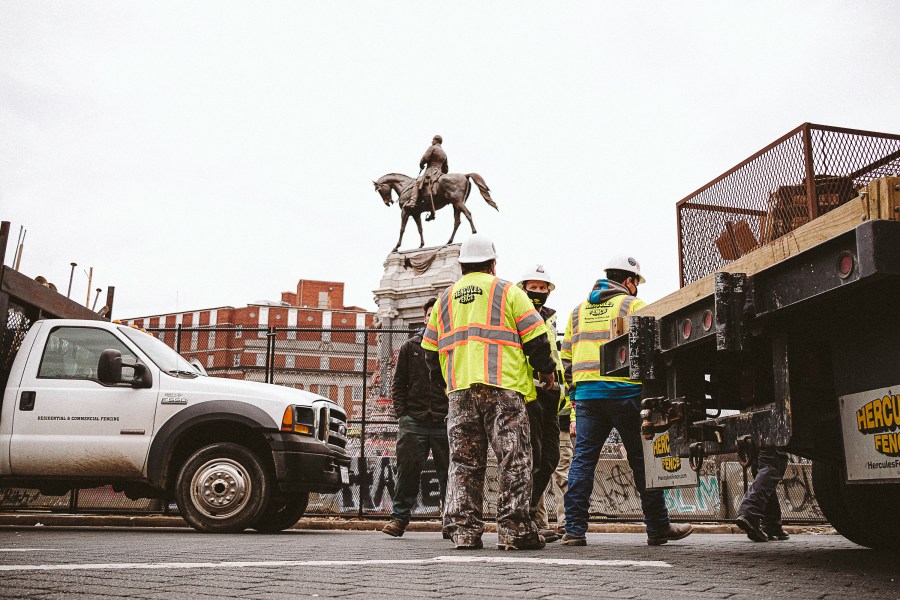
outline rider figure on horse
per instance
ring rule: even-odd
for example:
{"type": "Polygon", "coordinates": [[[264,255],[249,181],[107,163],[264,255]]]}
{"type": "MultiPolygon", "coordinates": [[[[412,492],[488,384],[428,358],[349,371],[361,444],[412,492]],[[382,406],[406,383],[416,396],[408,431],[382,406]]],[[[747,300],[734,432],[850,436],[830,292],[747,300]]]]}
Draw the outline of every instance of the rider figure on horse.
{"type": "Polygon", "coordinates": [[[419,176],[416,181],[415,196],[415,204],[421,199],[423,187],[427,186],[429,196],[431,205],[431,213],[426,217],[426,221],[434,220],[435,216],[434,195],[434,187],[440,177],[448,172],[447,156],[442,147],[442,137],[439,135],[435,135],[430,146],[420,160],[420,171],[424,169],[424,173],[419,176]]]}

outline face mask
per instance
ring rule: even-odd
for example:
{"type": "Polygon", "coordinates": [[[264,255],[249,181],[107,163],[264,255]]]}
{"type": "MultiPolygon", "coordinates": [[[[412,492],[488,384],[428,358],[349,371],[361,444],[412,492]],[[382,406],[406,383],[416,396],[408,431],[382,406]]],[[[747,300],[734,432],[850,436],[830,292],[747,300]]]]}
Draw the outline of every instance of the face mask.
{"type": "Polygon", "coordinates": [[[526,291],[526,293],[533,303],[536,309],[538,309],[544,306],[549,295],[549,292],[540,292],[526,291]]]}

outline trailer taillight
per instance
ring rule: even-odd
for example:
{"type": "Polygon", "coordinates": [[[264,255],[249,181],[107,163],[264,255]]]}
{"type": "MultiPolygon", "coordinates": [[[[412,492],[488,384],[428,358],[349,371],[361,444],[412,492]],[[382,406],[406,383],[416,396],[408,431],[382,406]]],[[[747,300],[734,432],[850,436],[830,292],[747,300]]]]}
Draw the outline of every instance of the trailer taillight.
{"type": "Polygon", "coordinates": [[[687,319],[681,323],[681,332],[683,339],[687,339],[691,336],[692,330],[692,324],[690,320],[691,319],[687,319]]]}
{"type": "Polygon", "coordinates": [[[618,356],[620,365],[621,364],[625,364],[626,359],[627,357],[627,353],[626,349],[623,347],[619,349],[619,356],[618,356]]]}
{"type": "Polygon", "coordinates": [[[837,268],[839,276],[843,279],[847,278],[853,270],[855,264],[854,257],[848,253],[842,253],[839,257],[837,263],[837,268]]]}
{"type": "Polygon", "coordinates": [[[709,331],[712,326],[713,316],[711,311],[707,310],[703,315],[702,320],[702,327],[704,331],[709,331]]]}

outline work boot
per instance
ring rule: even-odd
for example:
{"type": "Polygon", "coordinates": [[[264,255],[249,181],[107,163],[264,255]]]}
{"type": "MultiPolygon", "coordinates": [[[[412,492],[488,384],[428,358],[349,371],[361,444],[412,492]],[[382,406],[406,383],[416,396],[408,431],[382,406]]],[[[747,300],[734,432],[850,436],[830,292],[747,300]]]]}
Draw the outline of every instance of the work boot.
{"type": "Polygon", "coordinates": [[[747,515],[739,515],[735,520],[735,524],[746,533],[748,538],[755,542],[765,542],[769,541],[769,535],[761,528],[759,520],[747,515]]]}
{"type": "Polygon", "coordinates": [[[561,544],[567,546],[586,546],[586,536],[572,536],[567,533],[563,535],[561,540],[561,544]]]}
{"type": "Polygon", "coordinates": [[[557,535],[561,536],[565,535],[566,531],[564,526],[557,526],[555,530],[557,534],[557,535]]]}
{"type": "Polygon", "coordinates": [[[789,534],[780,526],[775,526],[763,525],[762,528],[768,537],[769,541],[785,541],[790,539],[789,534]]]}
{"type": "Polygon", "coordinates": [[[648,535],[648,545],[653,546],[659,546],[671,541],[683,539],[692,533],[693,529],[690,524],[685,523],[683,524],[670,524],[668,528],[652,536],[648,535]]]}
{"type": "Polygon", "coordinates": [[[539,529],[539,535],[543,537],[546,543],[550,543],[558,541],[560,538],[555,529],[549,529],[539,529]]]}
{"type": "Polygon", "coordinates": [[[471,539],[457,538],[455,541],[455,550],[478,550],[483,548],[483,541],[479,538],[475,539],[471,539]]]}
{"type": "Polygon", "coordinates": [[[393,537],[402,537],[405,531],[406,525],[405,525],[397,519],[393,519],[388,522],[382,530],[382,532],[393,537]]]}
{"type": "Polygon", "coordinates": [[[533,534],[506,543],[497,543],[497,550],[538,550],[543,549],[546,545],[544,538],[538,534],[533,534]]]}

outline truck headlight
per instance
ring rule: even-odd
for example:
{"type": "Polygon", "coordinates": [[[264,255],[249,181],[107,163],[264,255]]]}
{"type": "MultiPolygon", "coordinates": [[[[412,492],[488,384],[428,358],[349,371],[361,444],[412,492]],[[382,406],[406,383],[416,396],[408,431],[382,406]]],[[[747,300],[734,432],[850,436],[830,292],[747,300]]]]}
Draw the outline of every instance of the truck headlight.
{"type": "Polygon", "coordinates": [[[296,406],[288,406],[284,412],[281,427],[282,431],[297,433],[305,435],[313,436],[315,432],[314,427],[314,413],[312,409],[308,407],[296,406]]]}

